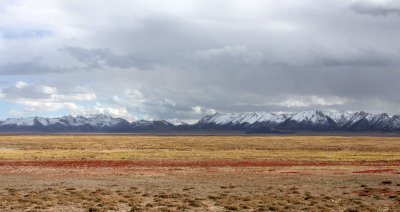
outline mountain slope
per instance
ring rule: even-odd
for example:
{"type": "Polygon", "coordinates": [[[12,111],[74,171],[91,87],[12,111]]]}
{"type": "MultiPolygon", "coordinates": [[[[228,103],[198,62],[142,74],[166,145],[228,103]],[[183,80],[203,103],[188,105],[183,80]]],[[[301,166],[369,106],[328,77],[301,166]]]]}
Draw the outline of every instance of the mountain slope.
{"type": "Polygon", "coordinates": [[[400,130],[400,116],[394,116],[390,117],[387,113],[375,114],[366,113],[362,111],[353,113],[321,111],[317,110],[318,111],[305,111],[292,114],[276,114],[264,112],[244,113],[229,113],[225,114],[221,113],[217,113],[213,115],[206,116],[195,125],[199,128],[224,129],[240,129],[244,130],[262,128],[269,129],[292,130],[331,131],[374,131],[378,130],[385,131],[396,131],[400,130]]]}
{"type": "Polygon", "coordinates": [[[295,130],[334,130],[338,128],[338,126],[336,122],[332,120],[329,116],[325,114],[321,111],[306,111],[295,114],[287,119],[282,123],[279,126],[280,129],[295,130]]]}
{"type": "Polygon", "coordinates": [[[264,112],[250,112],[246,113],[227,113],[229,114],[218,113],[211,115],[206,116],[202,119],[195,125],[201,128],[217,128],[215,129],[222,128],[233,128],[237,129],[250,127],[251,129],[255,126],[275,126],[281,123],[286,119],[287,115],[280,115],[272,113],[264,112]]]}
{"type": "Polygon", "coordinates": [[[167,121],[163,120],[152,121],[142,120],[129,122],[121,118],[115,118],[105,115],[93,115],[89,117],[77,116],[68,116],[53,118],[34,117],[24,118],[12,118],[0,122],[0,132],[173,132],[180,132],[198,130],[206,131],[209,130],[239,130],[259,133],[260,132],[268,133],[284,131],[295,131],[299,130],[318,131],[400,131],[400,115],[389,116],[387,113],[377,114],[372,114],[364,112],[346,113],[348,112],[336,112],[318,111],[306,111],[290,114],[277,114],[266,112],[225,113],[217,113],[206,116],[197,122],[196,124],[190,125],[176,119],[167,121]]]}

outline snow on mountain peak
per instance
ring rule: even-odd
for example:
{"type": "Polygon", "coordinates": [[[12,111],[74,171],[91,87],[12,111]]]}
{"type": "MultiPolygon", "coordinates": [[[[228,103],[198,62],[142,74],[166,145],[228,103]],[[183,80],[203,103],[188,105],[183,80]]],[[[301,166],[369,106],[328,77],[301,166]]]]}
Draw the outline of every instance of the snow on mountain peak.
{"type": "MultiPolygon", "coordinates": [[[[395,116],[391,117],[384,113],[382,114],[370,114],[362,111],[353,113],[345,112],[336,112],[315,110],[317,111],[304,111],[291,114],[277,114],[266,112],[254,112],[232,113],[217,113],[205,117],[198,122],[200,125],[211,124],[220,126],[227,125],[252,125],[258,123],[268,126],[276,126],[285,128],[284,123],[286,120],[304,124],[309,127],[316,126],[325,126],[329,128],[319,128],[322,129],[354,129],[356,130],[368,126],[374,129],[390,129],[397,125],[400,129],[400,122],[399,117],[395,116]],[[312,123],[312,125],[307,125],[308,123],[312,123]],[[390,126],[389,123],[393,123],[390,126]]],[[[260,126],[259,124],[255,126],[260,126]]]]}
{"type": "Polygon", "coordinates": [[[285,116],[283,115],[279,115],[267,112],[244,112],[242,113],[216,113],[213,115],[207,116],[201,120],[199,121],[202,123],[210,123],[219,125],[232,124],[243,124],[247,123],[249,124],[253,124],[257,122],[271,122],[280,123],[284,121],[285,120],[285,116]]]}
{"type": "MultiPolygon", "coordinates": [[[[362,112],[340,112],[322,111],[318,110],[316,111],[306,111],[290,114],[278,114],[267,112],[263,112],[217,113],[206,116],[193,125],[194,129],[207,129],[215,127],[222,127],[228,129],[244,129],[273,128],[281,130],[390,130],[400,130],[400,116],[390,116],[386,113],[378,114],[373,114],[362,112]]],[[[140,129],[174,129],[175,126],[188,125],[181,129],[193,126],[177,119],[172,119],[164,121],[154,121],[140,120],[131,123],[121,118],[113,118],[112,116],[101,114],[95,114],[88,117],[78,116],[67,116],[55,118],[32,117],[26,118],[10,118],[0,122],[1,129],[6,130],[20,129],[21,130],[34,129],[46,131],[68,130],[73,131],[93,131],[97,132],[102,131],[117,130],[126,131],[140,129]]]]}
{"type": "Polygon", "coordinates": [[[167,122],[175,126],[187,125],[187,123],[181,120],[177,119],[170,119],[166,120],[167,122]]]}
{"type": "Polygon", "coordinates": [[[117,124],[122,121],[122,119],[114,118],[110,116],[100,114],[98,115],[92,115],[91,117],[87,118],[80,116],[72,117],[74,116],[68,116],[53,118],[34,117],[22,118],[13,118],[7,119],[0,124],[0,126],[10,126],[29,127],[37,125],[46,126],[54,125],[59,124],[66,126],[73,126],[77,127],[78,126],[89,125],[95,127],[108,127],[113,126],[117,124]]]}
{"type": "Polygon", "coordinates": [[[6,119],[3,123],[2,121],[1,125],[8,125],[25,126],[33,126],[34,124],[34,117],[30,117],[28,118],[12,118],[6,119]]]}

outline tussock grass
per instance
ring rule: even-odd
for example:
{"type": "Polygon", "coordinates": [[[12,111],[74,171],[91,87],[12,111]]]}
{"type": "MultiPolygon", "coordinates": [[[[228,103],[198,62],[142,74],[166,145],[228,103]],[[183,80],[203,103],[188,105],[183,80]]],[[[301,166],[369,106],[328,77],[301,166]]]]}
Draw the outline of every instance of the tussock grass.
{"type": "Polygon", "coordinates": [[[128,136],[1,136],[0,141],[0,159],[114,159],[118,160],[123,159],[268,159],[291,160],[334,161],[391,161],[400,160],[400,138],[394,137],[366,137],[308,136],[272,137],[244,136],[128,136]]]}

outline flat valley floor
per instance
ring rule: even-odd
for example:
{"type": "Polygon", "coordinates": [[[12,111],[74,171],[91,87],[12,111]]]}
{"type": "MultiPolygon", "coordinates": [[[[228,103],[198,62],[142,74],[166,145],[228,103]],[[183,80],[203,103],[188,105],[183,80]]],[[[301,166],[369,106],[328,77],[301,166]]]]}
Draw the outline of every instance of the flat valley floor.
{"type": "Polygon", "coordinates": [[[391,137],[283,136],[276,137],[232,136],[86,136],[61,135],[54,136],[0,136],[0,211],[400,211],[400,137],[391,137]]]}

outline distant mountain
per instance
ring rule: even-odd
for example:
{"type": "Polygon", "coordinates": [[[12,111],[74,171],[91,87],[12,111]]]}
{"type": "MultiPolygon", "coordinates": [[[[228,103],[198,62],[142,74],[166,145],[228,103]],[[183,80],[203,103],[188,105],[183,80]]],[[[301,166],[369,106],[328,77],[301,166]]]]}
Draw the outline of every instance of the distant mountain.
{"type": "Polygon", "coordinates": [[[385,113],[379,114],[373,114],[362,112],[349,113],[345,112],[331,112],[318,110],[316,111],[306,111],[290,114],[277,114],[265,112],[226,113],[228,114],[218,113],[207,116],[202,119],[196,124],[197,128],[220,129],[231,129],[252,130],[262,128],[269,130],[290,130],[295,131],[300,130],[323,131],[400,131],[400,116],[396,115],[392,117],[385,113]]]}
{"type": "Polygon", "coordinates": [[[190,125],[179,120],[160,120],[152,121],[142,120],[129,122],[121,118],[115,118],[105,115],[93,115],[89,117],[77,116],[67,116],[55,118],[32,117],[26,118],[11,118],[0,122],[0,132],[106,132],[170,132],[203,131],[238,130],[253,133],[273,133],[290,132],[302,130],[315,131],[400,131],[400,115],[389,116],[387,113],[377,114],[372,114],[364,112],[346,113],[348,112],[333,112],[316,110],[318,111],[306,111],[290,114],[277,114],[266,112],[223,113],[217,113],[210,115],[204,117],[195,124],[190,125]]]}
{"type": "Polygon", "coordinates": [[[241,129],[252,128],[262,126],[267,126],[274,127],[286,120],[287,116],[285,115],[279,115],[271,113],[265,112],[249,112],[247,113],[229,113],[225,114],[221,113],[216,113],[213,115],[206,116],[199,121],[195,126],[199,128],[205,128],[226,129],[241,129]]]}
{"type": "Polygon", "coordinates": [[[133,122],[129,122],[121,118],[114,118],[110,116],[100,114],[98,115],[93,115],[89,117],[77,116],[75,117],[71,116],[67,116],[55,118],[31,117],[27,118],[16,118],[8,119],[4,121],[0,121],[0,132],[127,132],[162,131],[169,130],[175,126],[175,125],[166,121],[148,121],[142,120],[133,122]]]}

